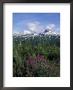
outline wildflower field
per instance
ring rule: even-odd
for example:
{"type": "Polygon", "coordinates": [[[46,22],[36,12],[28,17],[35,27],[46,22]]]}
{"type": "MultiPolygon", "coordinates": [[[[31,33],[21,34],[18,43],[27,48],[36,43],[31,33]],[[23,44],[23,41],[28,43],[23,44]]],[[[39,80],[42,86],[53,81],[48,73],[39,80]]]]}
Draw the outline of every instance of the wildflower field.
{"type": "Polygon", "coordinates": [[[13,37],[13,77],[59,77],[60,75],[60,36],[36,36],[34,37],[26,37],[28,38],[22,37],[13,37]]]}

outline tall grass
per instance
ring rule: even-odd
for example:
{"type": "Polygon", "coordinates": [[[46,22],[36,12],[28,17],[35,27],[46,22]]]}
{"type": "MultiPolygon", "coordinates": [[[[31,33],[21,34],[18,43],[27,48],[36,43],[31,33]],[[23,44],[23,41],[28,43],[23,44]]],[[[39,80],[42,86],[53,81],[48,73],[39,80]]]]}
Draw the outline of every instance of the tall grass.
{"type": "Polygon", "coordinates": [[[13,76],[16,77],[59,77],[60,75],[60,37],[52,36],[53,37],[45,36],[41,36],[43,37],[38,36],[36,37],[33,38],[33,37],[28,38],[18,37],[17,38],[13,37],[13,76]]]}

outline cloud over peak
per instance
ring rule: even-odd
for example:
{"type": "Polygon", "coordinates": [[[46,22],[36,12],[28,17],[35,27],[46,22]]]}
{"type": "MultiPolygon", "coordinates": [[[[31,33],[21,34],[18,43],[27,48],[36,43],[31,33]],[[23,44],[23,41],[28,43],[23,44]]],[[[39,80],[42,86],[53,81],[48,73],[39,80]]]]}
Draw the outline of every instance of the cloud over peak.
{"type": "Polygon", "coordinates": [[[44,28],[44,27],[40,22],[36,21],[32,22],[30,22],[26,24],[27,30],[29,30],[31,32],[36,33],[43,32],[44,28]]]}
{"type": "Polygon", "coordinates": [[[42,24],[42,22],[41,23],[39,21],[31,21],[24,24],[23,24],[24,22],[22,24],[22,27],[21,24],[19,26],[21,26],[21,28],[18,28],[18,27],[16,29],[18,29],[18,30],[14,30],[17,31],[17,34],[18,32],[20,33],[21,32],[25,34],[39,34],[39,33],[42,33],[45,32],[45,30],[47,30],[47,32],[56,32],[59,31],[59,27],[56,27],[56,25],[54,23],[42,24]],[[24,27],[24,28],[23,28],[24,27]],[[22,30],[23,29],[23,30],[22,30]]]}

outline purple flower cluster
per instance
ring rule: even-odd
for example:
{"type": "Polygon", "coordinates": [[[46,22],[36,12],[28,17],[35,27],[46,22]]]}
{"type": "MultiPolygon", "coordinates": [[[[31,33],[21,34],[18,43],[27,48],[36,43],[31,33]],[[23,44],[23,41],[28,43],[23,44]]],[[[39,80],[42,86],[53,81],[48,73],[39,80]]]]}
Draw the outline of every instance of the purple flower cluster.
{"type": "Polygon", "coordinates": [[[39,54],[38,55],[34,57],[30,56],[28,57],[27,64],[30,65],[36,64],[40,62],[46,62],[46,60],[44,56],[39,54]]]}
{"type": "Polygon", "coordinates": [[[33,76],[35,71],[37,74],[37,70],[39,72],[41,70],[42,70],[44,74],[44,72],[48,73],[49,71],[48,72],[49,68],[49,64],[48,60],[45,59],[44,55],[37,54],[39,55],[37,55],[33,57],[34,56],[29,56],[27,60],[27,75],[29,76],[33,76]]]}

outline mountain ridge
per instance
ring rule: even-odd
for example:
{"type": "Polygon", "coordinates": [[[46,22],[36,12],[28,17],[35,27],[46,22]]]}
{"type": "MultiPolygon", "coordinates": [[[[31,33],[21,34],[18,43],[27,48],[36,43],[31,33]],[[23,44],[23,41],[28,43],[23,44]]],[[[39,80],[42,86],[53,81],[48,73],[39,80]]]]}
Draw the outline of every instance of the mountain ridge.
{"type": "Polygon", "coordinates": [[[60,34],[59,33],[49,29],[45,29],[43,32],[37,33],[31,32],[30,34],[27,30],[26,34],[24,30],[24,32],[15,32],[14,31],[13,36],[25,36],[23,37],[28,36],[26,37],[33,36],[43,36],[47,35],[52,36],[60,36],[60,34]]]}

